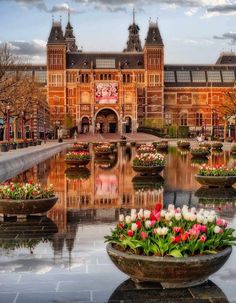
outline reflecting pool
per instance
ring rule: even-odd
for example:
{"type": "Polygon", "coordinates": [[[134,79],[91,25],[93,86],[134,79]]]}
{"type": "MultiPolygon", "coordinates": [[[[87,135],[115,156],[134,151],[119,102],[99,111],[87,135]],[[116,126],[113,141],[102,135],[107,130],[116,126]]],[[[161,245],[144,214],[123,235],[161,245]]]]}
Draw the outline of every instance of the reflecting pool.
{"type": "Polygon", "coordinates": [[[202,208],[213,208],[229,221],[231,226],[236,227],[236,190],[232,188],[221,190],[201,188],[193,176],[204,162],[210,165],[224,164],[235,165],[236,160],[231,157],[229,151],[211,154],[207,160],[192,159],[190,152],[171,147],[165,155],[167,164],[163,172],[156,176],[139,175],[132,170],[132,160],[136,153],[136,147],[118,147],[111,155],[96,156],[91,146],[92,159],[86,167],[82,168],[70,167],[65,164],[63,152],[19,175],[13,180],[26,181],[32,180],[46,184],[53,184],[59,199],[54,208],[48,212],[47,217],[30,216],[26,221],[17,221],[13,217],[0,223],[0,302],[125,302],[236,302],[236,256],[235,249],[226,265],[203,286],[182,290],[164,290],[158,285],[149,283],[138,287],[125,275],[117,270],[110,261],[105,250],[104,237],[114,225],[118,218],[120,212],[124,213],[132,208],[148,208],[160,202],[166,206],[171,203],[180,206],[186,204],[202,208]]]}

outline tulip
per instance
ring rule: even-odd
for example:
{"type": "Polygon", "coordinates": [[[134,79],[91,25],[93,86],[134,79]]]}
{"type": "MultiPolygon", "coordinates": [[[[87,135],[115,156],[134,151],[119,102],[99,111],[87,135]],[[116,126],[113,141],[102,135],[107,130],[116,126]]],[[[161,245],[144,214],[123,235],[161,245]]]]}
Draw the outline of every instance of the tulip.
{"type": "Polygon", "coordinates": [[[147,210],[144,210],[144,217],[145,219],[149,219],[151,214],[151,211],[147,210]]]}
{"type": "Polygon", "coordinates": [[[145,223],[145,228],[148,229],[151,227],[151,221],[150,220],[146,220],[145,223]]]}
{"type": "Polygon", "coordinates": [[[131,237],[132,237],[134,233],[133,232],[132,230],[128,230],[127,233],[128,236],[131,237]]]}
{"type": "Polygon", "coordinates": [[[204,243],[207,239],[208,238],[204,235],[201,235],[200,238],[200,242],[204,243]]]}
{"type": "Polygon", "coordinates": [[[131,222],[131,216],[126,216],[125,219],[126,224],[130,224],[131,222]]]}
{"type": "Polygon", "coordinates": [[[121,214],[119,216],[119,222],[124,222],[124,216],[125,215],[121,214]]]}
{"type": "Polygon", "coordinates": [[[141,239],[144,240],[148,237],[148,234],[144,232],[141,232],[140,235],[141,239]]]}
{"type": "Polygon", "coordinates": [[[181,220],[182,216],[181,213],[175,213],[175,218],[177,221],[181,220]]]}
{"type": "Polygon", "coordinates": [[[137,226],[136,223],[132,223],[131,225],[131,229],[132,231],[136,231],[137,230],[137,226]]]}
{"type": "Polygon", "coordinates": [[[138,221],[136,222],[137,228],[137,229],[141,229],[141,225],[142,225],[140,221],[138,221]]]}
{"type": "Polygon", "coordinates": [[[221,228],[219,226],[215,226],[214,231],[214,233],[219,234],[217,233],[221,233],[221,228]]]}

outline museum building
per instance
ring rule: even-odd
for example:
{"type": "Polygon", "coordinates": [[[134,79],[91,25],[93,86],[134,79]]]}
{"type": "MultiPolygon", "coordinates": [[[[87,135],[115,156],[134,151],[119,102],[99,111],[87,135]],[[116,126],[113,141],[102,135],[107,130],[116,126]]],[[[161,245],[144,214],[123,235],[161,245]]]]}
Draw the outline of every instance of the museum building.
{"type": "Polygon", "coordinates": [[[164,65],[164,45],[157,22],[150,22],[144,45],[143,47],[139,36],[140,27],[136,24],[134,15],[132,24],[128,28],[129,33],[127,44],[124,50],[120,52],[84,52],[78,48],[71,23],[69,18],[64,34],[61,23],[53,21],[47,45],[47,74],[48,100],[50,108],[52,125],[64,125],[66,117],[71,120],[72,126],[77,126],[80,132],[118,133],[136,132],[138,127],[144,125],[145,121],[155,121],[156,125],[178,125],[187,126],[196,131],[204,128],[210,130],[216,126],[223,125],[224,121],[220,115],[219,108],[228,92],[234,90],[235,83],[236,55],[232,53],[222,53],[215,64],[207,65],[164,65]]]}

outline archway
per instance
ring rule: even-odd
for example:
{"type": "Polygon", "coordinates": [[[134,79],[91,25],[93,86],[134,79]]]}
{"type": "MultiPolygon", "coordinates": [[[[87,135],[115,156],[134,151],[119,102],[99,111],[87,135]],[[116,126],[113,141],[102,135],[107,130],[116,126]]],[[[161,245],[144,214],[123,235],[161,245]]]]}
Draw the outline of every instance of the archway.
{"type": "Polygon", "coordinates": [[[118,132],[118,119],[117,115],[115,111],[111,109],[102,109],[97,113],[95,123],[95,127],[96,133],[114,133],[118,132]]]}

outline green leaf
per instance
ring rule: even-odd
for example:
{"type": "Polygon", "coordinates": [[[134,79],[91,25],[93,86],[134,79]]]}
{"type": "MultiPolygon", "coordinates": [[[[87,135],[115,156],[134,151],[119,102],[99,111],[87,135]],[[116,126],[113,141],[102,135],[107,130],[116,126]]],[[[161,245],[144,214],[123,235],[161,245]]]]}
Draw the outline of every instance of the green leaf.
{"type": "Polygon", "coordinates": [[[184,256],[182,255],[181,251],[176,249],[177,250],[172,250],[168,255],[172,256],[176,258],[180,258],[184,256]]]}
{"type": "Polygon", "coordinates": [[[217,254],[217,251],[213,250],[206,250],[202,252],[205,254],[217,254]]]}

